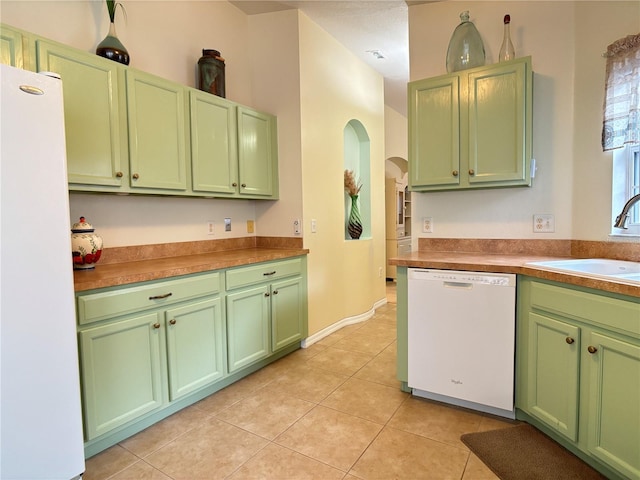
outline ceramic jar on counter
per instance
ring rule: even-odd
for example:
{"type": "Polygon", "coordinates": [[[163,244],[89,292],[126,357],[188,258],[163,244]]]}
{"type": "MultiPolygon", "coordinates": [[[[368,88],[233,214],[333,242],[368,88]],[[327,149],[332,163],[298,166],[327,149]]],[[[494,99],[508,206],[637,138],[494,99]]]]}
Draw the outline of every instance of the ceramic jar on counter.
{"type": "Polygon", "coordinates": [[[99,260],[102,253],[103,242],[101,237],[95,233],[92,225],[85,221],[85,217],[80,217],[79,222],[73,224],[71,232],[73,268],[77,270],[92,269],[99,260]]]}

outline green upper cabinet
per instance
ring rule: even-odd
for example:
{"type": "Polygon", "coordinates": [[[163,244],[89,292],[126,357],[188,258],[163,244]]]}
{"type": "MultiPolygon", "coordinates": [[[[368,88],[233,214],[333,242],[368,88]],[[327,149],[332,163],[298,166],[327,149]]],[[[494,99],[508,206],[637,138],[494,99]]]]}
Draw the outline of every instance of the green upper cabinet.
{"type": "Polygon", "coordinates": [[[132,189],[140,188],[176,191],[187,191],[187,152],[186,147],[187,129],[185,119],[185,87],[146,73],[128,69],[126,73],[127,81],[127,107],[129,131],[130,179],[132,189]]]}
{"type": "Polygon", "coordinates": [[[278,199],[277,126],[276,117],[246,107],[238,106],[238,146],[239,168],[239,196],[247,198],[263,198],[278,199]]]}
{"type": "Polygon", "coordinates": [[[532,135],[532,86],[533,76],[530,56],[511,61],[467,70],[409,83],[409,181],[411,189],[417,191],[429,191],[517,186],[527,186],[531,184],[530,170],[532,135]]]}
{"type": "Polygon", "coordinates": [[[238,192],[237,122],[236,105],[220,97],[199,90],[191,89],[189,93],[190,97],[192,174],[193,191],[215,194],[223,194],[231,196],[238,192]]]}
{"type": "Polygon", "coordinates": [[[67,155],[68,180],[73,191],[76,184],[99,186],[116,191],[121,187],[127,161],[126,140],[126,117],[122,117],[124,106],[124,97],[121,93],[123,84],[123,72],[117,63],[48,41],[36,40],[37,65],[38,71],[51,71],[61,75],[63,85],[67,155]]]}
{"type": "Polygon", "coordinates": [[[0,25],[0,63],[13,66],[18,68],[29,69],[28,54],[28,49],[25,44],[29,39],[18,30],[4,25],[0,25]]]}
{"type": "Polygon", "coordinates": [[[273,200],[278,198],[278,171],[277,120],[275,116],[260,112],[217,96],[176,83],[3,24],[0,28],[0,62],[21,68],[60,73],[63,83],[69,190],[90,192],[256,199],[273,200]]]}

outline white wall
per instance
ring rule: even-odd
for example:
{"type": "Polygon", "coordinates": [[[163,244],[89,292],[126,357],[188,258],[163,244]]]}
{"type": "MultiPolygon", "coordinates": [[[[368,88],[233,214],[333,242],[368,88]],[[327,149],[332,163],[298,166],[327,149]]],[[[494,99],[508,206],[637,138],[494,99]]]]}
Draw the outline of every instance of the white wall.
{"type": "Polygon", "coordinates": [[[413,194],[414,232],[421,232],[418,225],[424,215],[433,217],[434,233],[417,235],[437,237],[514,238],[607,240],[610,229],[610,163],[599,146],[604,80],[604,62],[601,55],[610,41],[640,30],[640,7],[638,2],[477,2],[461,1],[436,3],[412,6],[409,10],[411,80],[444,74],[447,45],[455,28],[459,23],[459,13],[467,9],[484,42],[488,64],[495,63],[502,38],[504,14],[510,13],[512,38],[517,56],[532,56],[534,75],[534,99],[533,154],[537,161],[538,170],[531,188],[413,194]],[[533,234],[532,217],[535,213],[555,214],[556,233],[533,234]]]}
{"type": "MultiPolygon", "coordinates": [[[[195,86],[197,61],[205,47],[219,49],[226,60],[226,84],[227,98],[254,107],[248,46],[248,20],[246,15],[227,2],[175,1],[143,1],[129,0],[125,2],[126,20],[119,8],[116,14],[117,34],[131,55],[131,66],[189,86],[195,86]]],[[[75,223],[80,215],[85,215],[103,238],[106,247],[200,240],[246,236],[246,220],[256,218],[254,201],[214,199],[201,199],[71,194],[70,198],[71,222],[75,223]],[[232,217],[232,232],[224,232],[224,217],[232,217]],[[215,222],[214,236],[207,235],[206,224],[209,220],[215,222]]],[[[108,15],[104,1],[13,1],[1,0],[0,5],[0,21],[91,53],[108,32],[108,15]]],[[[261,229],[262,222],[258,218],[255,234],[264,235],[261,229]]],[[[289,235],[290,231],[279,231],[281,236],[289,235]]]]}

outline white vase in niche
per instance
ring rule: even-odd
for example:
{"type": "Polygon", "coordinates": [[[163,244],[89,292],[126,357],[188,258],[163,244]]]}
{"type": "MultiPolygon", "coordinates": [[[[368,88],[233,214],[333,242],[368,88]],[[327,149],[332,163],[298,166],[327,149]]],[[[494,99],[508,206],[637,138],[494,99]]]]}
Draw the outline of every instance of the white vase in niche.
{"type": "Polygon", "coordinates": [[[92,269],[99,260],[102,253],[103,242],[101,237],[95,233],[92,225],[85,221],[85,217],[80,217],[79,222],[72,225],[71,235],[72,247],[72,257],[74,269],[79,270],[92,269]]]}

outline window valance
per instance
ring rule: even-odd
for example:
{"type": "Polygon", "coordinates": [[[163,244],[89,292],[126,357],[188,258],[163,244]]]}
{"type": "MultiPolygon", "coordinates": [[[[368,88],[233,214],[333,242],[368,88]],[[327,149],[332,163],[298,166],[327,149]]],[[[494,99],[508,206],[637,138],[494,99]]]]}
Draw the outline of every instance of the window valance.
{"type": "Polygon", "coordinates": [[[621,39],[608,46],[606,54],[607,58],[605,88],[604,115],[602,134],[602,145],[604,151],[610,150],[621,147],[627,144],[640,144],[640,125],[639,121],[640,99],[640,34],[635,34],[621,39]]]}

